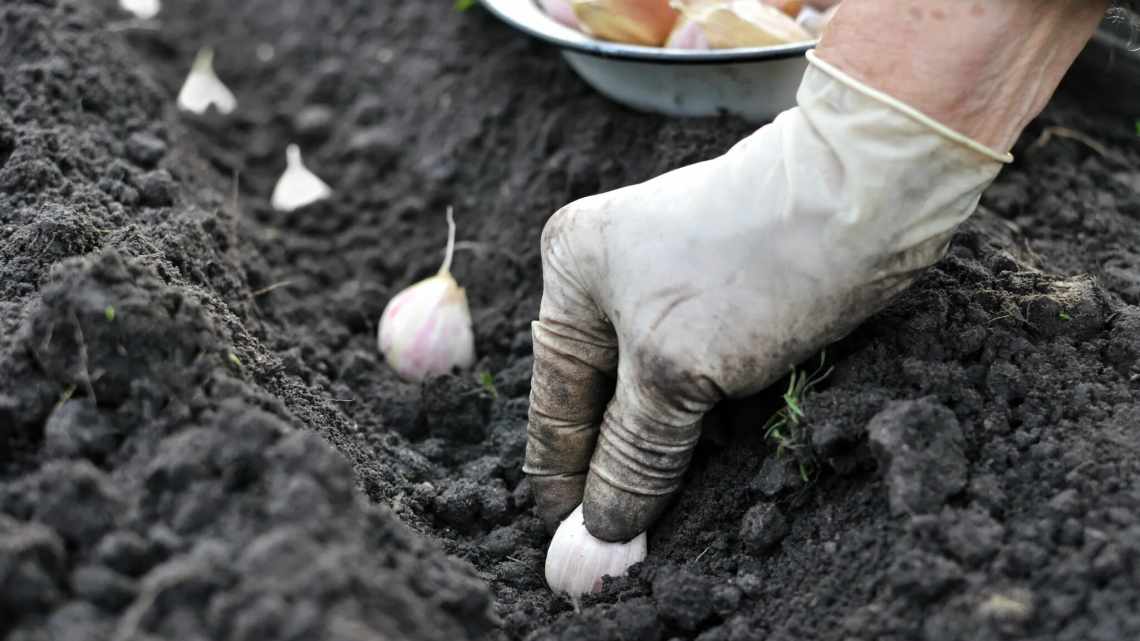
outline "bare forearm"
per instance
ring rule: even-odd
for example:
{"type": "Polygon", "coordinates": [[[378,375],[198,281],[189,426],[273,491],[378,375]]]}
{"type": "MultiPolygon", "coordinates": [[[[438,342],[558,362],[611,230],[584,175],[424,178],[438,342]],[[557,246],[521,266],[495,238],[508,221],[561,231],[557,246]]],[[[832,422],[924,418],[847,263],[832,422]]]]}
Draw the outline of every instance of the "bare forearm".
{"type": "Polygon", "coordinates": [[[950,127],[998,151],[1008,151],[1030,120],[1040,113],[1109,6],[1109,0],[846,0],[833,20],[817,51],[819,57],[870,85],[906,103],[950,127]]]}

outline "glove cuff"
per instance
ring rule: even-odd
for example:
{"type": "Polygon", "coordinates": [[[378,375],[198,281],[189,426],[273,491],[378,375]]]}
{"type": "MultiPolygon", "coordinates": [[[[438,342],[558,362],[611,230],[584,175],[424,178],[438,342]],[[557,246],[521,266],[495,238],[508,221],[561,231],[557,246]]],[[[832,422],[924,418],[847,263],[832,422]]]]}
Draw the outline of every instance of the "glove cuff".
{"type": "Polygon", "coordinates": [[[890,107],[948,139],[964,146],[991,159],[1004,164],[1013,163],[1014,157],[1010,152],[1000,153],[965,135],[950,128],[918,110],[887,94],[869,86],[819,58],[815,51],[809,50],[806,56],[813,68],[822,72],[851,89],[890,107]]]}

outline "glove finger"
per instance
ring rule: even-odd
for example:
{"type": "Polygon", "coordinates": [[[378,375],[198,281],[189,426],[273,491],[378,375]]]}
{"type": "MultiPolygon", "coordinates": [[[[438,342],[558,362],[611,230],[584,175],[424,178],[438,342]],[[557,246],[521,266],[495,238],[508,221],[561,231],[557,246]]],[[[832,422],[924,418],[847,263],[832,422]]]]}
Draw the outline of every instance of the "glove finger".
{"type": "Polygon", "coordinates": [[[679,407],[632,377],[619,376],[616,393],[605,414],[584,491],[584,515],[587,528],[595,537],[608,541],[626,541],[643,532],[661,515],[680,486],[700,435],[702,416],[711,404],[691,404],[687,407],[679,407]]]}
{"type": "Polygon", "coordinates": [[[544,289],[539,321],[532,323],[534,363],[532,379],[524,472],[528,474],[539,515],[551,531],[582,501],[585,479],[606,405],[613,393],[617,356],[616,336],[607,320],[599,314],[593,300],[578,279],[575,261],[581,254],[581,238],[575,235],[573,216],[561,212],[553,217],[544,232],[542,242],[544,289]]]}

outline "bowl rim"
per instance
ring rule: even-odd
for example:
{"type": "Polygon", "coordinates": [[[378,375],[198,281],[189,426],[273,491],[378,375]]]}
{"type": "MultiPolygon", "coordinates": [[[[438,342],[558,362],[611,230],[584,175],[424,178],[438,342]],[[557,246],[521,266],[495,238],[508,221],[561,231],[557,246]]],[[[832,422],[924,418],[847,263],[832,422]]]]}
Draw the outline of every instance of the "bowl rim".
{"type": "Polygon", "coordinates": [[[817,44],[816,40],[784,45],[714,50],[684,50],[609,42],[596,39],[557,22],[538,7],[535,0],[479,0],[484,7],[502,21],[530,36],[565,50],[602,58],[673,65],[698,64],[724,64],[768,61],[800,57],[817,44]]]}

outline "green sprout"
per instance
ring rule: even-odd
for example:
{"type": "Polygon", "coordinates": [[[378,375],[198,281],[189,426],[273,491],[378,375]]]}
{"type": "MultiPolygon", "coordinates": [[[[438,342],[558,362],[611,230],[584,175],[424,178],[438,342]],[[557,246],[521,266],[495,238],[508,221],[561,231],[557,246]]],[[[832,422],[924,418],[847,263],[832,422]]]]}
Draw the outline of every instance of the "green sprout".
{"type": "Polygon", "coordinates": [[[104,316],[108,322],[113,322],[116,317],[116,311],[113,305],[108,305],[104,310],[104,316]]]}
{"type": "Polygon", "coordinates": [[[466,11],[472,7],[476,4],[478,0],[455,0],[454,5],[454,9],[457,11],[466,11]]]}
{"type": "Polygon", "coordinates": [[[1059,319],[1063,321],[1071,321],[1071,317],[1067,312],[1061,311],[1059,314],[1059,319]]]}
{"type": "Polygon", "coordinates": [[[238,356],[233,351],[229,351],[227,354],[229,362],[233,365],[238,368],[242,368],[242,362],[238,356]]]}
{"type": "Polygon", "coordinates": [[[1140,135],[1140,119],[1137,119],[1135,123],[1136,132],[1139,137],[1140,135]]]}
{"type": "MultiPolygon", "coordinates": [[[[787,391],[783,395],[785,406],[773,414],[764,425],[765,437],[777,443],[777,456],[783,456],[789,452],[796,453],[807,450],[807,435],[801,423],[805,416],[804,407],[807,396],[824,380],[832,373],[834,367],[826,367],[826,351],[820,353],[820,363],[816,370],[810,374],[805,370],[792,370],[787,391]]],[[[810,478],[812,463],[801,458],[799,462],[800,475],[806,483],[810,478]]]]}
{"type": "Polygon", "coordinates": [[[497,389],[495,388],[493,375],[488,371],[483,371],[478,373],[477,380],[484,390],[493,400],[497,400],[498,396],[497,389]]]}
{"type": "Polygon", "coordinates": [[[65,387],[60,397],[57,401],[56,406],[57,409],[68,401],[72,398],[76,390],[76,386],[74,384],[70,384],[65,387]]]}

